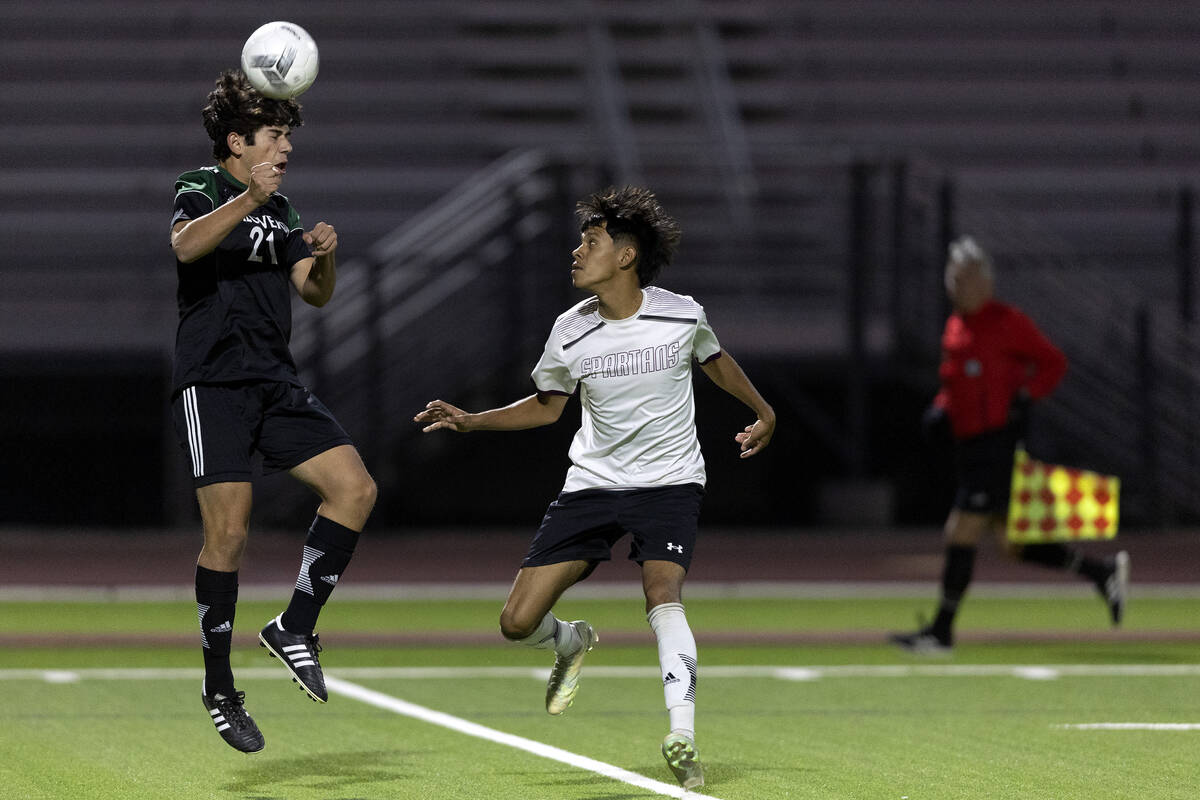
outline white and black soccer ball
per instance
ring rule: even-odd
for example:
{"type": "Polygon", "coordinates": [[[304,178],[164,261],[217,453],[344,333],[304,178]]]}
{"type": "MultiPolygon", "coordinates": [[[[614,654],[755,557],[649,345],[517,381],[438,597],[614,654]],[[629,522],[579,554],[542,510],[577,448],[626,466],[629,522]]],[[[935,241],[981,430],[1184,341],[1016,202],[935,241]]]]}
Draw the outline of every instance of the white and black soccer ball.
{"type": "Polygon", "coordinates": [[[300,26],[287,21],[274,21],[265,24],[253,32],[246,41],[241,54],[241,67],[253,87],[264,96],[276,99],[288,99],[296,97],[308,89],[316,79],[319,65],[318,50],[314,39],[300,26]]]}

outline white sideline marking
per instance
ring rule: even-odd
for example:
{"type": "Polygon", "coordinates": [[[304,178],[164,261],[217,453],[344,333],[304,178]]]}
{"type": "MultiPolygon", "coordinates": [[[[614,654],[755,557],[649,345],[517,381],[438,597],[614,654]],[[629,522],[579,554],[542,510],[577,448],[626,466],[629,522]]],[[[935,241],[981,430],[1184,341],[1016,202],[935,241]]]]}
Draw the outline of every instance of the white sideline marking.
{"type": "Polygon", "coordinates": [[[1173,731],[1187,731],[1200,730],[1200,724],[1194,723],[1164,723],[1108,722],[1101,723],[1063,724],[1054,727],[1075,730],[1122,730],[1173,731]]]}
{"type": "Polygon", "coordinates": [[[1031,680],[1055,680],[1059,678],[1060,674],[1058,670],[1048,667],[1023,667],[1014,671],[1015,676],[1031,680]]]}
{"type": "MultiPolygon", "coordinates": [[[[903,665],[765,666],[700,666],[704,679],[765,678],[788,681],[808,681],[845,678],[980,677],[1010,677],[1031,680],[1047,680],[1070,677],[1200,677],[1200,664],[1070,664],[1046,665],[968,664],[913,664],[903,665]]],[[[337,676],[347,679],[449,680],[492,678],[520,678],[545,682],[550,671],[545,667],[339,667],[334,670],[337,676]]],[[[55,683],[67,683],[85,680],[197,680],[203,676],[202,668],[180,667],[176,668],[156,668],[0,669],[0,680],[34,680],[55,683]]],[[[662,677],[659,668],[650,666],[590,666],[587,670],[588,679],[638,679],[662,677]]],[[[290,677],[275,666],[239,668],[239,679],[280,679],[290,677]]]]}
{"type": "Polygon", "coordinates": [[[618,767],[522,737],[506,733],[390,696],[341,679],[326,676],[326,686],[330,691],[350,697],[373,706],[479,738],[505,745],[572,766],[583,769],[662,795],[675,798],[694,798],[698,800],[716,800],[714,798],[648,778],[618,767]]]}
{"type": "Polygon", "coordinates": [[[77,672],[65,670],[49,670],[43,673],[43,679],[49,683],[59,683],[63,684],[79,682],[81,678],[77,672]]]}

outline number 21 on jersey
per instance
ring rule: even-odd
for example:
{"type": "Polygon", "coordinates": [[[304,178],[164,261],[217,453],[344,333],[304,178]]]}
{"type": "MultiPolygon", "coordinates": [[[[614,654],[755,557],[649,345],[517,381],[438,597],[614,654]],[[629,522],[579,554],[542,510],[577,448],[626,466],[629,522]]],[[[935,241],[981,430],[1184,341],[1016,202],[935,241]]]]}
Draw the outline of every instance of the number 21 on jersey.
{"type": "Polygon", "coordinates": [[[249,233],[253,246],[250,254],[247,260],[251,262],[264,262],[261,251],[265,243],[266,246],[267,263],[274,265],[279,263],[276,256],[274,240],[274,231],[266,232],[259,226],[254,226],[249,233]]]}

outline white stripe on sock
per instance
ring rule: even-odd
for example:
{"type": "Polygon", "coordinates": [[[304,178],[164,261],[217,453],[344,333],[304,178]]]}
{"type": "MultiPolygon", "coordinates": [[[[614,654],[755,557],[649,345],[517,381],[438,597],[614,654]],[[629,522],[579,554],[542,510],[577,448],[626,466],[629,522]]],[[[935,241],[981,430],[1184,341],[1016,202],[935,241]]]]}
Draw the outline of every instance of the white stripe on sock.
{"type": "Polygon", "coordinates": [[[314,593],[309,572],[311,565],[319,558],[324,555],[324,552],[306,545],[303,547],[302,562],[299,572],[296,585],[296,589],[313,596],[314,593]]]}
{"type": "Polygon", "coordinates": [[[202,647],[206,649],[210,647],[206,636],[206,632],[204,626],[204,616],[210,608],[210,605],[208,605],[197,603],[202,643],[202,647]]]}

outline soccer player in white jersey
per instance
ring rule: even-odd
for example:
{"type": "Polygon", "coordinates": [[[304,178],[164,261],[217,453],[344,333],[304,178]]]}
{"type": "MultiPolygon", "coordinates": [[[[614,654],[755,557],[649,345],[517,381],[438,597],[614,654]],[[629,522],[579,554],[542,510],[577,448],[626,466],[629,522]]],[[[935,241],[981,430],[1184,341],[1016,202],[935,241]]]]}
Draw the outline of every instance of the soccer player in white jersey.
{"type": "Polygon", "coordinates": [[[682,606],[682,586],[692,557],[706,476],[695,428],[692,366],[695,362],[717,385],[747,405],[757,418],[734,437],[744,459],[766,448],[775,428],[776,415],[729,353],[723,352],[700,303],[651,284],[670,261],[680,237],[680,228],[647,189],[628,187],[594,194],[577,204],[582,243],[572,253],[571,275],[574,286],[591,295],[557,318],[532,377],[537,393],[503,407],[473,414],[437,399],[414,417],[425,431],[522,430],[557,422],[569,397],[578,392],[584,414],[570,449],[571,465],[560,495],[549,507],[514,582],[500,617],[501,632],[507,639],[557,654],[546,693],[546,711],[558,716],[574,701],[583,659],[599,637],[585,620],[562,622],[550,610],[565,590],[587,577],[626,532],[633,537],[629,557],[641,566],[648,621],[657,639],[670,730],[662,744],[662,754],[684,788],[704,785],[695,733],[696,645],[682,606]]]}

